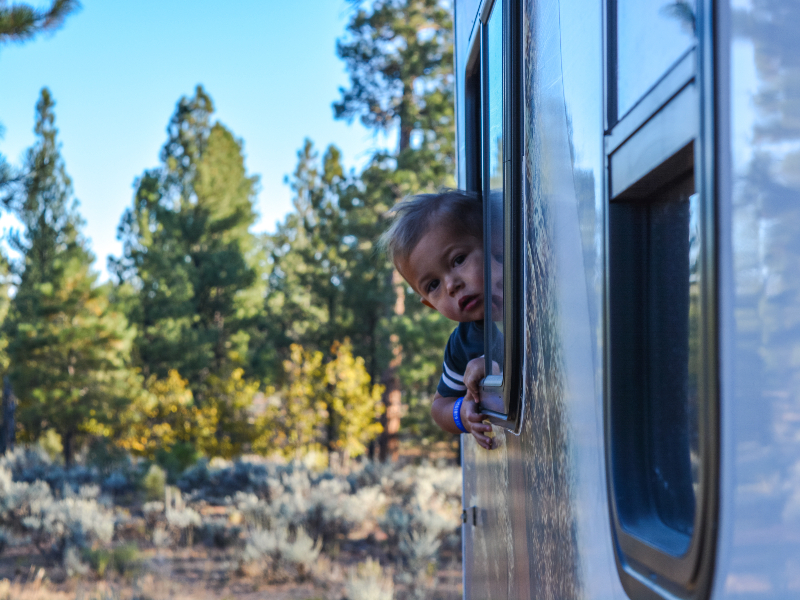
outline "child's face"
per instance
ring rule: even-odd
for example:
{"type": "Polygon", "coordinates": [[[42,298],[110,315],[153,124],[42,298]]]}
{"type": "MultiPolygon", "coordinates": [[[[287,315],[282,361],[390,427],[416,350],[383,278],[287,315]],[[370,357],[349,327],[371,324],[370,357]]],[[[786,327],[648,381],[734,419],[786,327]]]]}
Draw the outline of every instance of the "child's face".
{"type": "Polygon", "coordinates": [[[422,298],[422,302],[453,321],[462,322],[476,321],[484,319],[484,283],[483,250],[481,241],[471,236],[458,235],[448,227],[434,224],[422,238],[406,260],[397,264],[398,269],[406,280],[422,298]]]}

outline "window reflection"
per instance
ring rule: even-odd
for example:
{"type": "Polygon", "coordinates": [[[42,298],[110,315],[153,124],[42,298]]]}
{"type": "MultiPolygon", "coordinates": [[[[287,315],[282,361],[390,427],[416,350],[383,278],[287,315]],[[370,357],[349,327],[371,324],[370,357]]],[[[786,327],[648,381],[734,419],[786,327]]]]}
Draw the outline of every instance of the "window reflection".
{"type": "Polygon", "coordinates": [[[487,282],[486,287],[490,299],[486,303],[486,339],[487,343],[486,358],[486,374],[502,375],[503,353],[503,252],[504,244],[503,192],[505,159],[503,149],[504,144],[503,131],[504,120],[503,105],[503,25],[502,0],[496,2],[486,27],[486,48],[485,79],[487,87],[486,99],[488,104],[485,150],[488,190],[485,217],[488,221],[486,231],[488,250],[488,263],[486,267],[487,282]]]}
{"type": "Polygon", "coordinates": [[[688,424],[692,487],[696,498],[699,486],[699,467],[700,463],[699,448],[699,429],[698,425],[701,366],[700,344],[701,334],[700,294],[701,290],[699,216],[699,195],[695,193],[689,199],[690,220],[689,225],[689,329],[688,397],[688,424]]]}
{"type": "Polygon", "coordinates": [[[630,533],[675,556],[681,556],[688,547],[693,532],[699,480],[699,443],[698,410],[702,374],[701,277],[699,202],[691,173],[643,198],[612,202],[609,208],[610,277],[613,477],[621,525],[630,533]]]}
{"type": "Polygon", "coordinates": [[[623,116],[695,43],[695,0],[617,0],[618,116],[623,116]]]}

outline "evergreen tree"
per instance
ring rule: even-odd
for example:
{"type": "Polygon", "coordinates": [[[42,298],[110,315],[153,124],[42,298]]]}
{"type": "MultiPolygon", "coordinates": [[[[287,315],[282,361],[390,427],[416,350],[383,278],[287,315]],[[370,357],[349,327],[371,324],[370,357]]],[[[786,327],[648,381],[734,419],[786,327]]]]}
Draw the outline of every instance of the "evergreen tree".
{"type": "MultiPolygon", "coordinates": [[[[362,253],[362,267],[353,278],[352,286],[366,291],[370,284],[375,292],[359,312],[372,340],[372,350],[367,360],[381,375],[381,383],[385,385],[384,434],[381,439],[381,458],[396,455],[401,411],[401,383],[413,383],[413,392],[430,384],[431,377],[440,362],[447,331],[453,327],[440,317],[422,312],[417,302],[407,303],[408,287],[397,272],[370,247],[387,226],[386,215],[393,205],[407,195],[452,184],[454,127],[452,76],[452,22],[450,5],[438,0],[375,0],[366,8],[358,7],[348,27],[348,37],[338,43],[338,52],[350,72],[351,87],[342,91],[342,100],[334,105],[336,117],[349,119],[359,116],[365,125],[378,131],[397,130],[398,146],[396,153],[377,153],[361,177],[361,184],[347,201],[353,209],[349,223],[351,235],[358,239],[357,251],[362,253]],[[409,369],[404,360],[404,340],[409,349],[421,350],[409,369]],[[433,349],[438,349],[438,355],[434,360],[433,349]],[[420,360],[429,366],[421,369],[420,360]]],[[[359,303],[361,297],[348,295],[352,302],[359,303]]]]}
{"type": "Polygon", "coordinates": [[[69,14],[77,10],[80,6],[79,0],[53,0],[51,5],[46,9],[36,8],[28,4],[18,4],[7,5],[5,1],[0,2],[0,43],[11,41],[20,42],[30,40],[36,33],[53,31],[59,28],[69,14]]]}
{"type": "Polygon", "coordinates": [[[107,286],[97,286],[97,276],[91,269],[93,257],[80,231],[82,224],[58,144],[53,99],[45,87],[36,106],[36,142],[27,154],[21,193],[14,197],[13,207],[25,230],[11,236],[11,245],[24,256],[17,268],[19,282],[4,329],[9,341],[10,374],[19,403],[18,420],[27,439],[35,439],[50,427],[61,435],[65,460],[68,466],[82,438],[88,434],[110,435],[116,414],[125,407],[137,382],[128,366],[131,336],[125,317],[109,306],[107,286]]]}
{"type": "MultiPolygon", "coordinates": [[[[412,133],[418,132],[420,144],[441,145],[443,139],[441,134],[453,117],[452,72],[453,54],[451,9],[440,0],[374,0],[369,10],[358,8],[347,28],[349,38],[338,42],[336,51],[344,61],[350,74],[351,88],[342,90],[342,100],[334,104],[335,117],[351,119],[358,115],[366,127],[382,131],[398,129],[398,155],[412,146],[412,133]]],[[[438,162],[452,161],[451,148],[443,147],[438,162]]]]}
{"type": "Polygon", "coordinates": [[[348,185],[341,163],[339,150],[333,146],[328,148],[321,163],[310,139],[306,140],[303,149],[298,152],[298,164],[289,184],[294,194],[293,202],[294,210],[268,239],[271,269],[266,307],[262,321],[265,347],[277,352],[273,354],[268,374],[275,378],[281,366],[275,362],[287,358],[290,344],[297,343],[309,349],[328,351],[334,343],[350,333],[352,315],[344,312],[344,283],[350,268],[343,254],[347,244],[343,240],[344,216],[338,205],[339,193],[348,185]]]}
{"type": "Polygon", "coordinates": [[[253,207],[258,178],[246,175],[241,143],[221,123],[212,123],[213,101],[199,85],[193,98],[181,98],[168,126],[168,140],[161,152],[161,167],[145,172],[138,181],[133,206],[123,215],[119,236],[123,243],[123,257],[110,263],[120,282],[129,283],[136,291],[138,302],[131,303],[131,319],[138,327],[136,346],[138,358],[145,374],[166,377],[173,368],[188,380],[196,400],[203,401],[205,383],[210,375],[224,378],[247,363],[252,321],[263,304],[263,253],[249,229],[256,217],[253,207]]]}
{"type": "MultiPolygon", "coordinates": [[[[0,44],[11,41],[22,42],[30,39],[38,32],[52,32],[62,25],[67,15],[77,10],[80,6],[79,0],[54,0],[49,8],[45,10],[35,8],[27,4],[15,4],[8,6],[5,1],[0,0],[0,44]]],[[[4,156],[0,154],[0,190],[22,178],[19,174],[15,174],[6,161],[4,156]]],[[[5,195],[0,197],[4,204],[9,203],[10,197],[5,195]]],[[[0,140],[3,136],[3,128],[0,124],[0,140]]]]}

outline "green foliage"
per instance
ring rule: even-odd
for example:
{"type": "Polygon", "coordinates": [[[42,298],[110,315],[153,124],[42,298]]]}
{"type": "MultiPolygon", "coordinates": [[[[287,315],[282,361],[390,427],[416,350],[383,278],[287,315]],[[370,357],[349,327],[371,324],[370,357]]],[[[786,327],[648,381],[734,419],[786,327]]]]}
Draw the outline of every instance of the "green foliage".
{"type": "Polygon", "coordinates": [[[286,383],[276,396],[272,397],[257,425],[262,434],[256,441],[255,449],[266,454],[277,451],[288,458],[301,456],[313,450],[325,449],[330,452],[339,451],[356,457],[364,452],[367,444],[379,434],[382,428],[375,420],[381,413],[380,397],[382,386],[372,385],[361,358],[352,356],[352,347],[346,342],[342,344],[335,344],[327,361],[322,351],[306,350],[296,344],[291,346],[291,358],[284,363],[286,383]]]}
{"type": "Polygon", "coordinates": [[[142,481],[142,488],[145,492],[145,496],[148,501],[156,501],[163,500],[165,494],[166,484],[166,474],[164,470],[156,464],[152,464],[142,481]]]}
{"type": "Polygon", "coordinates": [[[99,577],[103,577],[108,567],[112,560],[112,553],[108,550],[104,548],[93,549],[87,548],[83,550],[83,559],[99,577]]]}
{"type": "Polygon", "coordinates": [[[53,0],[51,5],[46,9],[36,8],[28,4],[17,3],[9,6],[4,2],[0,4],[0,43],[9,41],[20,42],[30,40],[36,33],[53,31],[59,28],[69,14],[76,11],[80,6],[79,0],[53,0]]]}
{"type": "Polygon", "coordinates": [[[63,445],[61,439],[61,437],[56,430],[51,428],[44,431],[39,440],[39,445],[45,452],[51,460],[55,460],[59,457],[63,455],[63,445]]]}
{"type": "Polygon", "coordinates": [[[127,543],[116,547],[111,550],[104,548],[84,549],[82,553],[83,559],[100,578],[104,577],[109,567],[113,568],[119,575],[131,575],[137,573],[142,567],[142,558],[138,546],[134,543],[127,543]]]}
{"type": "Polygon", "coordinates": [[[137,573],[142,567],[143,560],[138,547],[135,543],[126,543],[113,549],[110,562],[119,575],[131,575],[137,573]]]}
{"type": "Polygon", "coordinates": [[[350,73],[351,85],[349,89],[342,89],[342,100],[333,105],[337,118],[351,119],[358,115],[366,127],[385,131],[395,126],[399,131],[398,153],[402,153],[412,145],[412,134],[416,133],[419,146],[433,152],[430,162],[442,165],[452,162],[452,145],[441,145],[446,139],[452,143],[452,135],[443,137],[441,133],[453,124],[452,70],[453,56],[451,11],[439,0],[375,0],[368,11],[360,7],[347,26],[348,37],[338,42],[337,51],[350,73]]]}
{"type": "Polygon", "coordinates": [[[10,242],[24,257],[14,270],[20,277],[4,329],[9,342],[10,375],[19,400],[18,420],[27,439],[36,439],[46,430],[52,428],[61,436],[65,461],[69,465],[77,445],[88,435],[109,435],[113,433],[114,415],[125,408],[138,384],[136,374],[128,367],[132,333],[124,316],[110,305],[107,286],[97,284],[97,274],[91,271],[92,255],[79,231],[83,224],[72,196],[71,180],[66,173],[56,137],[54,101],[45,87],[37,104],[36,143],[27,153],[25,178],[19,193],[14,196],[12,207],[26,229],[12,234],[10,242]]]}
{"type": "Polygon", "coordinates": [[[206,381],[210,374],[225,378],[235,369],[247,365],[250,321],[260,309],[263,296],[263,255],[249,229],[256,218],[253,208],[258,178],[246,175],[241,143],[221,123],[212,123],[213,102],[200,85],[192,98],[181,98],[168,127],[168,139],[161,153],[161,167],[145,172],[138,180],[133,206],[124,213],[118,234],[123,244],[123,257],[110,262],[120,284],[127,284],[135,291],[136,301],[128,302],[130,319],[137,325],[136,353],[144,373],[164,378],[174,368],[187,380],[197,402],[203,404],[206,381]]]}

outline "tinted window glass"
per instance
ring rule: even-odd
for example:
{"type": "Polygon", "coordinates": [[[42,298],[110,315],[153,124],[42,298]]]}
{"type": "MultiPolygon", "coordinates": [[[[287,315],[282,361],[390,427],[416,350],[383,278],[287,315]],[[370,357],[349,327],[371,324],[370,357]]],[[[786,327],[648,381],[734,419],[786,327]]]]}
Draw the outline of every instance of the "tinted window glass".
{"type": "Polygon", "coordinates": [[[691,175],[646,198],[611,203],[609,216],[611,329],[613,478],[618,513],[623,526],[630,533],[677,557],[688,549],[693,530],[698,479],[698,405],[700,369],[700,285],[698,219],[698,204],[691,175]]]}
{"type": "Polygon", "coordinates": [[[484,255],[488,257],[485,267],[488,296],[485,301],[487,320],[492,321],[486,324],[487,356],[487,374],[502,375],[503,315],[503,189],[505,165],[503,127],[504,123],[503,112],[503,23],[502,0],[495,3],[485,30],[487,55],[485,65],[486,97],[487,101],[485,154],[488,188],[487,206],[484,212],[487,223],[485,234],[489,252],[484,255]]]}
{"type": "Polygon", "coordinates": [[[695,0],[617,0],[618,113],[621,117],[644,95],[695,42],[695,0]]]}

